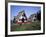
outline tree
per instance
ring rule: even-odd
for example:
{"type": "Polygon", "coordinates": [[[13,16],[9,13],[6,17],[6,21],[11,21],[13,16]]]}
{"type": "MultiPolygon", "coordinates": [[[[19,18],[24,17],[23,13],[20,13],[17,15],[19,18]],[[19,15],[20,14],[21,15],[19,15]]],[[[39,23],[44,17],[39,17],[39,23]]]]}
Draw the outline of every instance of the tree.
{"type": "Polygon", "coordinates": [[[41,18],[41,11],[40,9],[37,13],[37,18],[40,22],[41,18]]]}
{"type": "Polygon", "coordinates": [[[22,18],[22,22],[24,23],[24,18],[22,18]]]}
{"type": "Polygon", "coordinates": [[[15,19],[16,20],[14,16],[13,23],[15,23],[15,19]]]}

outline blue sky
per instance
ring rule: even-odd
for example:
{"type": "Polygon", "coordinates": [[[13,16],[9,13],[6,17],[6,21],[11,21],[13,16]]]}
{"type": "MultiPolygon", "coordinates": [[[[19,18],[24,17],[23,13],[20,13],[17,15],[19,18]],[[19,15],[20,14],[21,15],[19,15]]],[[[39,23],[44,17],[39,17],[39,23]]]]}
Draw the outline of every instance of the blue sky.
{"type": "Polygon", "coordinates": [[[28,17],[32,14],[37,13],[40,9],[41,11],[41,7],[37,6],[23,6],[11,5],[10,10],[11,8],[11,18],[14,18],[12,17],[17,16],[20,11],[24,10],[26,14],[27,18],[28,17]]]}

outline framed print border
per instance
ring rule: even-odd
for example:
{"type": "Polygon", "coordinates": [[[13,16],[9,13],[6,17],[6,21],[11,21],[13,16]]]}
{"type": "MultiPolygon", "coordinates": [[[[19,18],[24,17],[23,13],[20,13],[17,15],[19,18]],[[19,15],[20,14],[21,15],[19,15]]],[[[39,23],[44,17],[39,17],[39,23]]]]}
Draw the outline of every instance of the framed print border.
{"type": "Polygon", "coordinates": [[[9,1],[5,0],[5,36],[20,36],[31,35],[38,35],[45,34],[45,3],[43,2],[33,2],[21,1],[9,1]],[[29,3],[34,4],[43,4],[43,33],[39,33],[29,34],[22,34],[12,35],[8,35],[8,2],[12,2],[21,3],[27,3],[31,4],[29,3]]]}

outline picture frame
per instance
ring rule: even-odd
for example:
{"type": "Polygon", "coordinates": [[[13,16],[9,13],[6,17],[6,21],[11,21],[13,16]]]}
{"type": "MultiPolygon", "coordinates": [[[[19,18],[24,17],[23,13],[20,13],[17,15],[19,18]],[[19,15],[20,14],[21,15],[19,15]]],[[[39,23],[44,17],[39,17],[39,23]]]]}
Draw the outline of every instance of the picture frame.
{"type": "MultiPolygon", "coordinates": [[[[43,2],[33,2],[21,1],[5,1],[5,36],[19,36],[32,35],[38,35],[45,34],[45,3],[43,2]],[[40,7],[41,11],[41,25],[40,23],[41,27],[40,25],[41,29],[37,31],[34,30],[32,31],[15,31],[17,32],[13,31],[8,31],[11,30],[11,25],[9,23],[11,22],[9,21],[11,16],[10,17],[8,16],[13,14],[10,12],[11,4],[13,6],[17,5],[18,6],[34,6],[39,7],[40,5],[41,9],[40,7]],[[40,32],[40,30],[41,30],[41,31],[40,32]]],[[[16,8],[17,8],[17,7],[16,6],[16,8]]],[[[16,14],[15,13],[15,15],[16,15],[16,14]]]]}

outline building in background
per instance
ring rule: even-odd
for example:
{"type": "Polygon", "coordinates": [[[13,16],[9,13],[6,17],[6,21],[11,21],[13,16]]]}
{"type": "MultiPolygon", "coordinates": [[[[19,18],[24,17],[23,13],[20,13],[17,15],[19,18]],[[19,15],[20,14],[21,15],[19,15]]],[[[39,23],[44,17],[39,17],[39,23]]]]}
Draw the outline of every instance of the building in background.
{"type": "Polygon", "coordinates": [[[37,14],[32,14],[30,17],[31,21],[33,22],[37,22],[37,14]]]}

